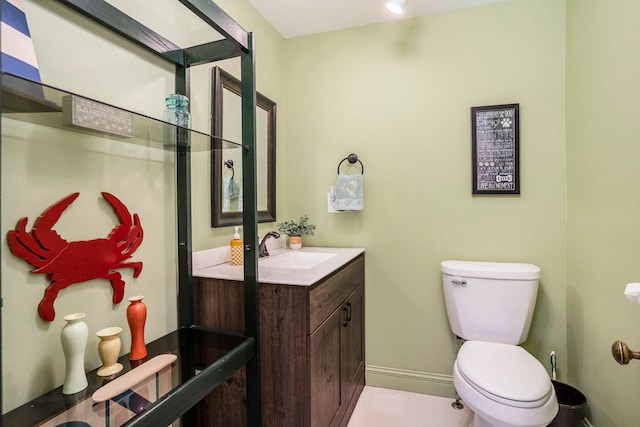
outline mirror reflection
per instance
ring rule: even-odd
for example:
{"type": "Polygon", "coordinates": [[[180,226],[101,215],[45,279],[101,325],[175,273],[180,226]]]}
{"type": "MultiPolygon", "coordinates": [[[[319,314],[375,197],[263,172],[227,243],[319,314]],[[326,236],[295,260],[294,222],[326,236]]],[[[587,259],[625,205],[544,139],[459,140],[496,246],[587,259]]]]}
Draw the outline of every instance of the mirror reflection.
{"type": "MultiPolygon", "coordinates": [[[[238,149],[213,150],[211,158],[211,189],[212,227],[238,225],[242,223],[243,196],[242,169],[242,151],[238,149]]],[[[276,136],[276,104],[261,94],[257,92],[256,121],[257,196],[258,222],[275,222],[275,170],[276,136]]],[[[217,66],[213,68],[212,100],[212,134],[230,141],[240,142],[242,138],[241,107],[241,82],[217,66]]]]}

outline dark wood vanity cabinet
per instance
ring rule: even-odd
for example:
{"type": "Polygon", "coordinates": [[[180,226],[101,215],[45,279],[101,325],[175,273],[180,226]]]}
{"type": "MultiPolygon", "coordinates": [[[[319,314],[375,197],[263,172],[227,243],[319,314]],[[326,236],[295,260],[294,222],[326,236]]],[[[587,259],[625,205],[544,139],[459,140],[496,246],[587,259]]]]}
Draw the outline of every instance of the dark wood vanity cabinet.
{"type": "MultiPolygon", "coordinates": [[[[262,415],[262,426],[295,427],[315,427],[346,426],[364,385],[364,254],[359,256],[320,281],[309,286],[260,283],[260,324],[262,415]]],[[[241,282],[206,278],[195,278],[196,324],[244,333],[243,287],[241,282]]],[[[231,408],[240,407],[246,398],[244,387],[244,370],[240,370],[219,387],[200,404],[198,413],[203,425],[238,426],[246,425],[246,412],[231,408]]]]}

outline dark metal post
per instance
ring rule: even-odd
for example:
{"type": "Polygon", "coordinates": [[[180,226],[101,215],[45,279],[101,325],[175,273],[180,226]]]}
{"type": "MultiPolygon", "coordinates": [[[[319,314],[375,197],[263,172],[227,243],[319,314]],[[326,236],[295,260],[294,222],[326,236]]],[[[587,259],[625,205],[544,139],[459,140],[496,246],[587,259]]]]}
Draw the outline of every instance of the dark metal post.
{"type": "Polygon", "coordinates": [[[253,33],[248,33],[248,50],[241,58],[242,129],[243,161],[243,224],[245,247],[244,278],[245,319],[246,335],[256,339],[256,354],[249,362],[246,367],[247,377],[247,424],[252,427],[261,425],[260,348],[259,315],[258,258],[256,249],[258,244],[257,227],[257,199],[256,190],[257,186],[256,167],[256,102],[254,42],[253,33]]]}
{"type": "MultiPolygon", "coordinates": [[[[190,151],[188,130],[177,128],[176,168],[177,201],[178,263],[179,267],[178,272],[178,318],[179,327],[187,327],[193,325],[194,321],[193,306],[192,252],[191,202],[191,182],[190,151]]],[[[188,69],[180,65],[176,65],[175,91],[188,96],[188,69]]]]}
{"type": "MultiPolygon", "coordinates": [[[[0,402],[3,398],[3,388],[2,386],[3,382],[2,355],[2,348],[3,350],[2,341],[2,319],[3,315],[2,284],[1,277],[0,280],[0,402]]],[[[2,152],[2,139],[1,137],[2,133],[1,119],[0,122],[0,153],[2,152]]],[[[4,100],[0,90],[0,115],[2,110],[4,100]]],[[[3,7],[0,5],[0,22],[2,17],[2,11],[3,7]]],[[[0,54],[0,70],[2,70],[2,59],[0,54]]],[[[0,87],[2,87],[2,78],[0,73],[0,87]]],[[[2,197],[0,197],[0,211],[1,213],[2,202],[1,204],[2,197]]],[[[1,165],[2,156],[0,155],[0,165],[1,165]]],[[[2,248],[0,248],[0,256],[2,253],[2,248]]],[[[0,408],[0,416],[3,411],[0,408]]],[[[0,175],[0,185],[1,183],[1,172],[0,175]]],[[[0,166],[0,172],[3,171],[0,166]]],[[[2,422],[0,422],[1,427],[2,422]]],[[[1,220],[1,214],[0,217],[1,220]]]]}
{"type": "MultiPolygon", "coordinates": [[[[178,259],[178,317],[179,327],[191,327],[194,323],[194,305],[192,267],[192,233],[191,200],[191,163],[190,130],[179,127],[176,130],[176,180],[178,259]]],[[[189,70],[184,66],[176,63],[175,82],[175,92],[190,96],[189,70]]],[[[192,376],[195,369],[195,354],[182,355],[181,372],[182,378],[188,378],[192,376]]],[[[182,415],[181,422],[185,425],[195,425],[197,417],[195,409],[191,408],[182,415]]]]}

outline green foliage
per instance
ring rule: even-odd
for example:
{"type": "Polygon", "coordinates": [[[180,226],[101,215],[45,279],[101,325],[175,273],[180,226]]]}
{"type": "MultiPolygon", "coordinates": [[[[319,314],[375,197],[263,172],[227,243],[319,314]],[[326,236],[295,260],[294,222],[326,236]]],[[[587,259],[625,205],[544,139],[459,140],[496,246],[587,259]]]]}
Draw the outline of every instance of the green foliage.
{"type": "Polygon", "coordinates": [[[299,223],[293,220],[289,220],[281,223],[277,223],[277,227],[279,231],[285,234],[290,237],[293,236],[298,236],[313,235],[316,227],[316,225],[310,223],[307,215],[300,217],[299,223]]]}

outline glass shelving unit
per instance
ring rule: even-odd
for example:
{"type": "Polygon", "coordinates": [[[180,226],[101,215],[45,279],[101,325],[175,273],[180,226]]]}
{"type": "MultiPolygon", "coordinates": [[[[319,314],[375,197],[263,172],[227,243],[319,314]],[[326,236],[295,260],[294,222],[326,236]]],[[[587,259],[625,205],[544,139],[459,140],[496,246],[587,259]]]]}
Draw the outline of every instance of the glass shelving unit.
{"type": "MultiPolygon", "coordinates": [[[[169,424],[195,404],[229,375],[246,364],[255,353],[255,340],[250,337],[195,326],[181,327],[148,344],[148,357],[133,364],[125,353],[119,360],[125,368],[113,378],[97,377],[97,368],[87,373],[89,385],[84,391],[71,395],[63,395],[61,386],[3,415],[0,420],[3,426],[54,425],[89,420],[104,425],[120,425],[124,420],[128,426],[169,424]],[[140,364],[158,355],[167,353],[176,354],[177,362],[165,373],[167,386],[159,389],[153,398],[142,398],[133,390],[97,406],[91,400],[92,394],[110,381],[122,376],[140,364]]],[[[36,126],[78,134],[89,138],[95,136],[113,141],[119,144],[132,144],[173,152],[180,147],[186,147],[191,151],[204,151],[241,148],[240,144],[181,127],[115,107],[56,88],[31,81],[3,72],[2,77],[2,119],[16,120],[36,126]],[[130,118],[130,137],[103,131],[104,124],[97,124],[96,128],[66,124],[64,116],[69,114],[65,100],[69,97],[81,97],[97,108],[106,107],[117,117],[130,118]]],[[[156,388],[153,378],[151,383],[142,386],[156,388]]]]}
{"type": "MultiPolygon", "coordinates": [[[[258,359],[259,349],[257,253],[254,241],[257,245],[257,211],[255,165],[255,72],[253,35],[244,30],[212,1],[192,0],[178,0],[186,7],[220,34],[224,39],[191,47],[181,48],[117,9],[104,0],[56,0],[61,4],[81,14],[171,64],[175,67],[175,92],[189,96],[187,70],[192,66],[237,57],[241,64],[243,126],[242,141],[228,141],[200,132],[176,126],[154,118],[121,109],[67,91],[2,73],[2,118],[60,132],[70,132],[79,137],[107,139],[120,147],[137,146],[172,152],[175,165],[176,208],[177,324],[175,329],[148,344],[148,358],[170,352],[178,357],[169,372],[167,387],[159,391],[144,404],[134,398],[135,404],[116,402],[113,409],[128,405],[130,409],[123,426],[166,426],[181,417],[181,425],[196,425],[196,414],[191,409],[220,383],[238,369],[245,366],[247,383],[247,423],[252,426],[261,425],[259,369],[258,359]],[[209,329],[193,324],[193,281],[191,267],[191,198],[190,153],[239,148],[242,152],[244,192],[243,226],[245,242],[245,317],[246,333],[242,335],[209,329]],[[68,102],[75,97],[98,106],[116,108],[118,113],[131,118],[130,132],[123,134],[104,128],[105,122],[94,126],[68,123],[68,102]]],[[[83,417],[81,406],[91,407],[91,395],[105,383],[94,371],[88,372],[89,388],[74,395],[62,395],[60,387],[49,391],[27,403],[2,415],[0,425],[40,425],[55,419],[68,411],[79,410],[79,422],[83,417]]],[[[119,358],[125,369],[118,377],[135,368],[129,362],[126,354],[119,358]]],[[[119,425],[121,420],[111,424],[104,417],[99,420],[100,425],[119,425]]],[[[114,411],[108,410],[103,415],[112,416],[114,411]]],[[[12,392],[0,389],[1,394],[12,392]]]]}

